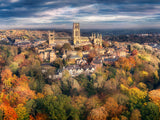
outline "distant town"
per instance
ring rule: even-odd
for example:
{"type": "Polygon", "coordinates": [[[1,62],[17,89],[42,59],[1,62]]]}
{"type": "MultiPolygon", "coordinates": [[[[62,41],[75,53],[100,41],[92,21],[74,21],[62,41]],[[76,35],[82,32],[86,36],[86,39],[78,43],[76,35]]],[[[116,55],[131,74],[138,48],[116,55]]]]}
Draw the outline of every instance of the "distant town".
{"type": "Polygon", "coordinates": [[[57,66],[56,74],[52,74],[48,75],[48,79],[58,79],[62,78],[62,74],[65,70],[69,71],[70,75],[74,77],[83,74],[91,75],[98,67],[102,67],[104,65],[111,65],[121,57],[130,56],[133,48],[131,43],[140,39],[139,43],[149,46],[153,49],[159,53],[160,51],[160,44],[157,42],[160,38],[160,34],[138,34],[132,35],[110,36],[103,36],[99,33],[91,33],[91,36],[81,36],[80,27],[80,23],[73,23],[73,29],[72,36],[64,32],[60,32],[56,33],[55,31],[40,31],[18,30],[9,30],[0,32],[0,41],[2,44],[6,44],[10,45],[17,46],[22,49],[31,49],[37,53],[42,62],[42,72],[45,74],[49,68],[53,66],[55,67],[57,63],[55,63],[59,61],[65,62],[64,66],[57,66]],[[152,40],[149,39],[151,36],[152,40]]]}

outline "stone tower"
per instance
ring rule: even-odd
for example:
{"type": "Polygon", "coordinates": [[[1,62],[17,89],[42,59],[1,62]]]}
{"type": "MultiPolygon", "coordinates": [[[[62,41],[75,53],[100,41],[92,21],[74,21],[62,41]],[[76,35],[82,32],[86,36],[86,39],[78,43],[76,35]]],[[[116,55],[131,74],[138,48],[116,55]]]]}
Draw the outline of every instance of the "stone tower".
{"type": "Polygon", "coordinates": [[[72,32],[73,36],[72,35],[73,39],[73,44],[75,45],[81,43],[80,38],[80,27],[79,23],[73,23],[73,34],[72,32]]]}
{"type": "Polygon", "coordinates": [[[49,46],[52,46],[54,43],[55,36],[55,32],[54,31],[50,32],[52,31],[49,31],[49,46]]]}
{"type": "Polygon", "coordinates": [[[94,32],[93,37],[93,41],[94,45],[98,45],[98,46],[102,47],[102,34],[97,34],[97,36],[94,32]]]}

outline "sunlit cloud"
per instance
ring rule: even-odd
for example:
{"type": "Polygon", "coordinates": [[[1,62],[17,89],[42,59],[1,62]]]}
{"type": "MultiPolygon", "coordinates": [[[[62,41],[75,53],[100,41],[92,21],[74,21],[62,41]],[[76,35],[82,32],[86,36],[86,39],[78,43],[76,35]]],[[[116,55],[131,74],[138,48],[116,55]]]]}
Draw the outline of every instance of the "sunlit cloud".
{"type": "Polygon", "coordinates": [[[4,0],[0,4],[0,24],[3,24],[2,29],[5,25],[10,27],[21,26],[26,27],[30,26],[41,27],[48,27],[52,26],[59,27],[69,28],[73,22],[80,22],[82,28],[92,28],[92,26],[96,26],[96,28],[105,28],[103,27],[109,28],[114,27],[112,28],[120,27],[124,28],[129,27],[127,28],[140,27],[158,27],[160,18],[160,3],[155,0],[150,1],[148,0],[139,1],[135,0],[129,0],[131,1],[125,0],[120,2],[115,0],[110,1],[88,0],[81,0],[81,2],[74,0],[54,0],[56,1],[50,0],[27,0],[4,0]]]}

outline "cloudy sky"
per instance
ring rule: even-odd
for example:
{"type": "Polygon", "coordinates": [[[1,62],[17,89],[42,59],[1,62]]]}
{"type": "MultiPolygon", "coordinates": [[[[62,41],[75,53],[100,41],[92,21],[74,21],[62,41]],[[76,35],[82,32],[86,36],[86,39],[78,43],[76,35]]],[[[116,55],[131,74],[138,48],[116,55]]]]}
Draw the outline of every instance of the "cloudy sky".
{"type": "Polygon", "coordinates": [[[0,0],[0,29],[21,28],[64,28],[69,29],[67,28],[72,28],[72,22],[79,22],[81,27],[85,29],[87,28],[96,29],[106,29],[129,28],[160,28],[160,0],[0,0]]]}

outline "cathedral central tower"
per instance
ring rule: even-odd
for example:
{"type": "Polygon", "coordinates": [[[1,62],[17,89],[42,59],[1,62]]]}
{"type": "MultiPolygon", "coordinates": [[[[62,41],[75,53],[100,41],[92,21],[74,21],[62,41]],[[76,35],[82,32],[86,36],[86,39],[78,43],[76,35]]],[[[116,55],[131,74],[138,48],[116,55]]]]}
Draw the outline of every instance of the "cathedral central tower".
{"type": "Polygon", "coordinates": [[[81,40],[80,33],[80,27],[79,23],[73,23],[73,31],[72,36],[73,34],[72,38],[73,36],[73,44],[75,45],[81,43],[80,38],[81,40]]]}

